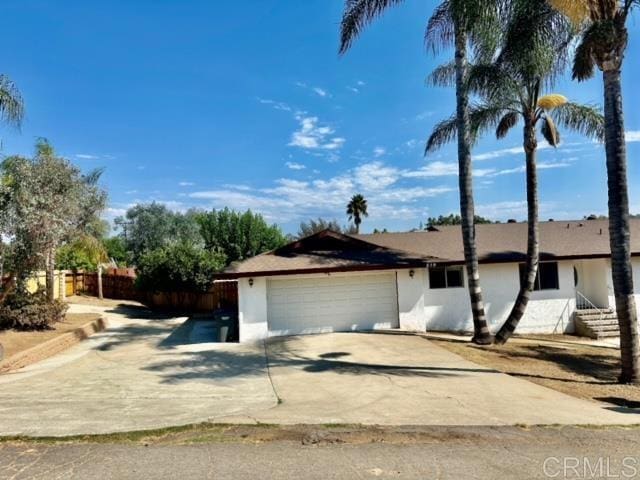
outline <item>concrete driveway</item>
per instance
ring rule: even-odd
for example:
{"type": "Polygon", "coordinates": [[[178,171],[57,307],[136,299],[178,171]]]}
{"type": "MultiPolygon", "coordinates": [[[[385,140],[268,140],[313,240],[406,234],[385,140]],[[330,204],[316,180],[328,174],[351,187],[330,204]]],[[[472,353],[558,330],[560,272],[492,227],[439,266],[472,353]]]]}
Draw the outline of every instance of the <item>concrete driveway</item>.
{"type": "Polygon", "coordinates": [[[208,343],[212,333],[205,322],[158,316],[143,308],[132,306],[111,308],[71,305],[71,312],[101,312],[107,317],[109,328],[55,357],[18,371],[0,376],[0,435],[22,435],[55,436],[100,433],[147,429],[201,422],[233,414],[242,414],[275,406],[277,401],[267,374],[264,347],[208,343]]]}
{"type": "Polygon", "coordinates": [[[422,336],[399,332],[383,333],[339,333],[271,339],[268,343],[269,361],[272,380],[281,402],[276,408],[252,413],[252,420],[268,423],[332,423],[400,425],[618,424],[640,423],[640,410],[615,408],[575,398],[530,382],[503,374],[470,362],[435,345],[422,336]]]}

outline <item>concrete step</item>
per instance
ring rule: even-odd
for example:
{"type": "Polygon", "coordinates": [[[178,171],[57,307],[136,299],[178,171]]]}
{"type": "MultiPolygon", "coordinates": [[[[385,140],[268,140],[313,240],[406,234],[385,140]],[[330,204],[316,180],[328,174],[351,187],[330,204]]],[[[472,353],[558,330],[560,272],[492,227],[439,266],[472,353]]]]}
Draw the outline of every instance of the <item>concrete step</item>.
{"type": "Polygon", "coordinates": [[[589,315],[590,314],[598,314],[602,313],[609,314],[615,314],[614,310],[610,308],[605,308],[601,309],[580,309],[576,310],[576,314],[580,315],[581,314],[589,315]]]}
{"type": "Polygon", "coordinates": [[[588,325],[594,325],[592,326],[603,325],[618,325],[618,321],[617,318],[594,319],[589,319],[579,318],[579,320],[588,325]]]}
{"type": "Polygon", "coordinates": [[[596,337],[594,338],[598,339],[605,338],[619,337],[619,331],[609,331],[605,332],[597,332],[596,337]]]}

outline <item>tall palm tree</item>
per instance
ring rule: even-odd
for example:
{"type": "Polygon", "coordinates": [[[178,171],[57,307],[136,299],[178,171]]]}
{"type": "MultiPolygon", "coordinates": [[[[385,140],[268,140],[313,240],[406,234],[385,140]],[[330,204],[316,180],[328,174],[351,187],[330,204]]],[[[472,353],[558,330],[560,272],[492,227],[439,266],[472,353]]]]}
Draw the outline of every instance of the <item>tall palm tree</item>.
{"type": "Polygon", "coordinates": [[[622,369],[620,379],[622,383],[640,383],[640,341],[637,312],[635,303],[630,248],[628,185],[624,119],[621,80],[621,72],[628,39],[626,22],[633,8],[640,5],[640,0],[549,0],[552,5],[582,27],[582,35],[575,53],[572,76],[580,82],[594,76],[596,65],[602,73],[604,85],[604,103],[606,158],[608,185],[609,230],[612,272],[616,308],[621,336],[621,357],[622,369]]]}
{"type": "MultiPolygon", "coordinates": [[[[571,35],[569,30],[562,31],[555,15],[551,11],[539,12],[549,18],[537,17],[542,23],[538,26],[530,19],[528,10],[536,0],[522,0],[526,5],[515,6],[508,24],[505,28],[505,43],[496,62],[491,64],[472,66],[469,77],[469,88],[481,96],[482,102],[470,108],[470,122],[473,141],[483,132],[495,126],[497,139],[504,138],[521,120],[523,124],[523,144],[525,162],[528,220],[528,231],[526,261],[526,272],[514,305],[506,321],[495,336],[495,343],[504,344],[515,330],[524,313],[536,280],[539,258],[538,209],[538,189],[536,159],[538,142],[537,127],[550,145],[556,147],[561,140],[556,124],[600,140],[604,134],[604,119],[595,107],[570,102],[562,95],[555,94],[543,95],[544,87],[552,84],[559,67],[556,49],[563,45],[567,46],[571,35]],[[555,26],[555,38],[541,38],[552,25],[555,26]],[[530,44],[515,45],[512,36],[517,35],[517,42],[521,41],[524,32],[530,44]],[[525,47],[526,53],[520,50],[525,47]]],[[[427,143],[427,151],[433,151],[455,138],[457,119],[455,115],[436,126],[427,143]]],[[[439,84],[453,84],[453,76],[448,65],[435,70],[431,77],[432,81],[439,84]]]]}
{"type": "Polygon", "coordinates": [[[354,221],[353,222],[356,228],[356,233],[359,233],[359,228],[362,221],[362,217],[368,217],[367,202],[365,198],[360,194],[355,194],[348,203],[346,212],[350,221],[354,221]]]}
{"type": "MultiPolygon", "coordinates": [[[[428,23],[425,38],[427,45],[435,52],[444,47],[455,47],[456,101],[458,139],[458,154],[461,226],[469,293],[474,326],[474,336],[472,341],[479,344],[490,344],[492,339],[486,318],[479,274],[474,221],[475,215],[472,184],[471,147],[468,112],[469,98],[466,85],[469,36],[479,52],[492,51],[492,36],[499,29],[491,28],[498,16],[497,11],[501,0],[444,0],[435,10],[428,23]]],[[[351,46],[363,28],[390,7],[401,4],[403,0],[346,0],[345,8],[341,24],[340,54],[344,54],[351,46]]]]}

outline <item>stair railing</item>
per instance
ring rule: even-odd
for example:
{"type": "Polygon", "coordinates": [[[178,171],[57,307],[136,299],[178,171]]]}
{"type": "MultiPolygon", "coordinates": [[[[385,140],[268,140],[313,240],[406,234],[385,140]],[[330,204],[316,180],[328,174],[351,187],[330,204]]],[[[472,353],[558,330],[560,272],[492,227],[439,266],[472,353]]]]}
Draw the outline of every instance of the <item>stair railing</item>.
{"type": "Polygon", "coordinates": [[[592,310],[596,311],[599,316],[599,320],[604,320],[605,312],[601,308],[597,307],[585,296],[580,292],[576,290],[576,309],[579,313],[580,310],[592,310]]]}

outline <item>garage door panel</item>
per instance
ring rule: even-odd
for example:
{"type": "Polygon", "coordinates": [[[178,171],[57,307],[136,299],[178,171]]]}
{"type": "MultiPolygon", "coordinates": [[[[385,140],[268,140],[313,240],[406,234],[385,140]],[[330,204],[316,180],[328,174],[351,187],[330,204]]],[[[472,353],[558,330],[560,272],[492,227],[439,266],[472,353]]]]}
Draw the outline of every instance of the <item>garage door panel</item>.
{"type": "Polygon", "coordinates": [[[270,280],[268,284],[268,320],[271,335],[282,335],[334,331],[367,330],[379,328],[394,328],[398,326],[397,295],[395,274],[391,273],[343,277],[332,277],[288,280],[270,280]]]}

